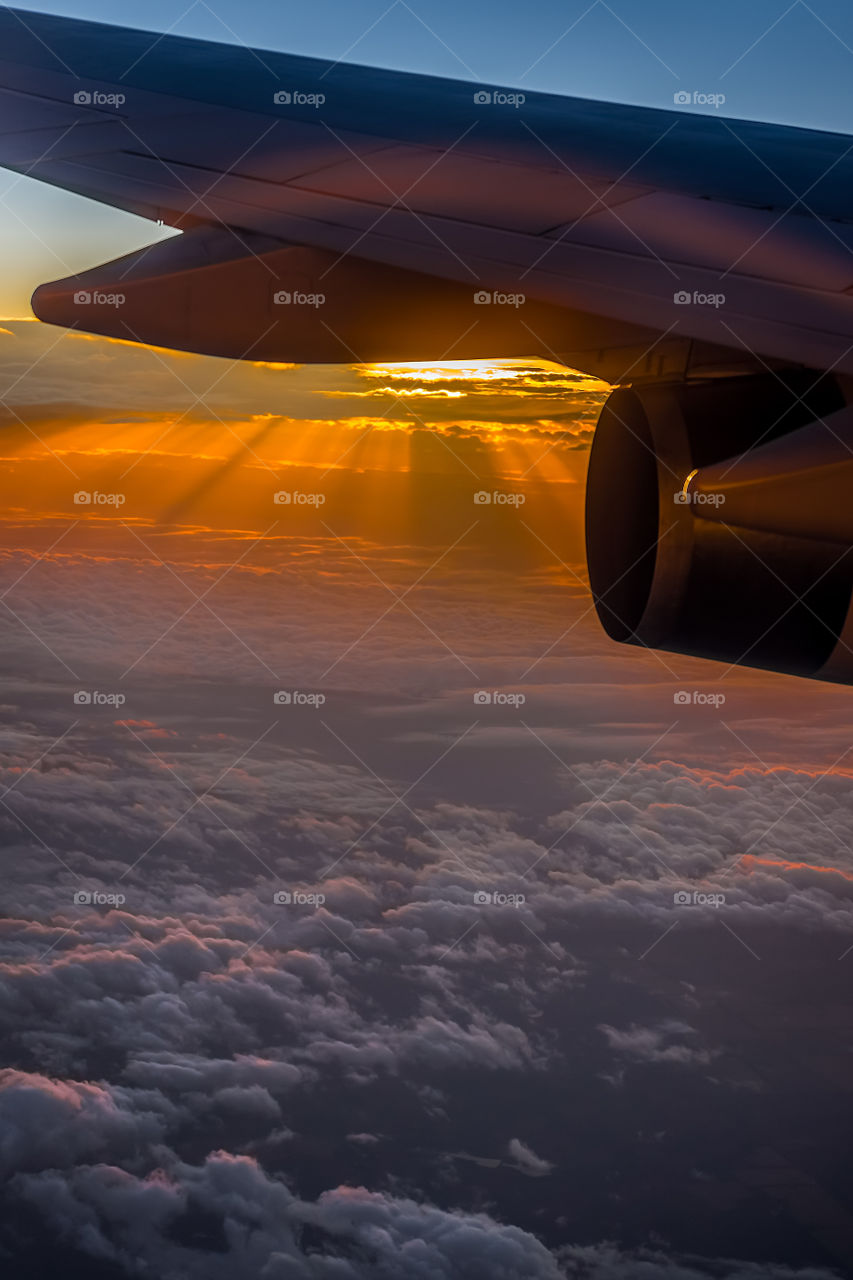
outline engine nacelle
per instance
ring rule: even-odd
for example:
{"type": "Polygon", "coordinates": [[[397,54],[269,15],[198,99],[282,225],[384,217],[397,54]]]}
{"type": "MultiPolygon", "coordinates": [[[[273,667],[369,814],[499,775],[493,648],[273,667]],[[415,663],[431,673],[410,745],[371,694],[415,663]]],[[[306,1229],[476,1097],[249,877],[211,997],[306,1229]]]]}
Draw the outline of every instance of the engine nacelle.
{"type": "Polygon", "coordinates": [[[695,383],[648,385],[614,390],[603,409],[591,451],[587,488],[586,531],[590,583],[598,615],[608,635],[619,641],[718,661],[846,683],[853,682],[853,391],[846,380],[808,370],[793,370],[695,383]]]}

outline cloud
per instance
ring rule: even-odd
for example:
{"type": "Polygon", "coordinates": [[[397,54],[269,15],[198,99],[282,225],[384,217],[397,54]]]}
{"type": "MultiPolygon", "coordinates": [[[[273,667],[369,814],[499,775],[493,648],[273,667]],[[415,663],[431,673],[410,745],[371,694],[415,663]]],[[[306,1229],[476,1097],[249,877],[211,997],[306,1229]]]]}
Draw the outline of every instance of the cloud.
{"type": "MultiPolygon", "coordinates": [[[[357,740],[374,773],[319,724],[301,750],[272,736],[248,751],[262,731],[235,712],[198,728],[168,685],[161,709],[134,718],[172,730],[149,750],[122,725],[88,721],[53,747],[65,726],[44,721],[45,690],[27,694],[0,746],[6,805],[0,817],[12,851],[7,876],[8,917],[0,928],[0,1018],[15,1060],[38,1063],[38,1080],[13,1078],[8,1164],[38,1175],[21,1184],[34,1211],[81,1248],[133,1271],[135,1256],[159,1274],[204,1274],[188,1245],[198,1207],[208,1204],[211,1239],[226,1239],[248,1275],[361,1276],[374,1246],[391,1276],[409,1257],[430,1276],[555,1275],[631,1276],[636,1257],[603,1251],[562,1261],[523,1199],[508,1200],[485,1166],[454,1180],[445,1156],[452,1144],[504,1154],[547,1189],[577,1175],[580,1152],[564,1147],[543,1157],[525,1140],[565,1095],[566,1071],[574,1070],[577,1115],[601,1105],[599,1078],[626,1063],[622,1087],[607,1094],[632,1116],[639,1104],[635,1079],[677,1068],[692,1114],[706,1115],[707,1089],[723,1090],[732,1109],[748,1068],[733,1068],[732,1030],[702,1020],[701,983],[719,981],[712,940],[739,947],[718,925],[719,911],[673,902],[683,886],[725,886],[728,925],[763,953],[755,931],[796,930],[798,957],[812,935],[837,933],[840,953],[853,926],[853,894],[846,878],[792,866],[784,857],[736,871],[738,840],[770,827],[788,799],[793,807],[773,844],[801,856],[819,820],[821,854],[843,859],[853,778],[797,770],[693,767],[674,761],[574,760],[568,773],[533,739],[495,754],[492,736],[471,734],[442,777],[391,807],[421,769],[415,749],[436,760],[436,743],[401,744],[399,714],[383,715],[368,747],[349,734],[358,719],[330,721],[344,743],[357,740]],[[657,939],[655,963],[674,964],[665,993],[644,989],[636,958],[657,939]],[[114,890],[120,882],[128,900],[118,908],[73,903],[75,888],[114,890]],[[275,904],[281,886],[326,888],[322,907],[275,904]],[[518,905],[476,904],[479,887],[525,896],[518,905]],[[512,806],[521,776],[540,788],[536,805],[512,806]],[[688,986],[673,946],[695,939],[688,986]],[[231,1153],[209,1169],[200,1163],[213,1144],[231,1153]],[[412,1140],[347,1141],[347,1136],[399,1133],[412,1140]],[[495,785],[495,802],[475,799],[481,778],[495,785]],[[322,1181],[303,1186],[306,1150],[322,1181]],[[298,1241],[307,1237],[323,1246],[301,1258],[298,1241]]],[[[643,1084],[642,1130],[663,1131],[671,1099],[643,1084]]],[[[650,1277],[703,1274],[698,1263],[641,1258],[650,1277]]],[[[602,1141],[609,1168],[624,1158],[625,1116],[602,1141]]],[[[698,1130],[689,1146],[691,1163],[703,1149],[698,1130]]],[[[742,999],[734,968],[725,990],[742,999]]],[[[669,1173],[677,1179],[679,1154],[668,1151],[669,1173]]]]}
{"type": "Polygon", "coordinates": [[[41,1169],[53,1166],[63,1167],[109,1154],[114,1158],[129,1156],[141,1145],[154,1145],[163,1137],[167,1121],[174,1119],[174,1109],[156,1093],[140,1092],[68,1080],[52,1080],[42,1075],[4,1068],[0,1073],[0,1165],[5,1176],[20,1169],[41,1169]]]}
{"type": "Polygon", "coordinates": [[[508,1144],[507,1151],[511,1159],[515,1161],[522,1171],[534,1176],[541,1176],[550,1172],[555,1167],[552,1163],[540,1157],[528,1146],[519,1139],[513,1137],[508,1144]]]}
{"type": "Polygon", "coordinates": [[[237,361],[224,369],[218,360],[69,331],[59,335],[53,327],[25,321],[7,321],[0,334],[12,340],[3,345],[3,367],[11,375],[6,401],[26,419],[50,408],[62,417],[81,409],[119,423],[159,414],[186,415],[186,420],[239,421],[267,416],[278,424],[323,426],[318,405],[327,400],[330,410],[325,426],[351,421],[358,429],[364,422],[384,428],[399,423],[406,432],[422,427],[449,433],[464,451],[478,452],[477,432],[492,438],[542,440],[558,449],[586,447],[608,387],[597,380],[546,361],[449,362],[434,366],[388,365],[303,367],[290,364],[237,361]],[[376,407],[376,417],[365,419],[365,399],[376,407]],[[287,403],[287,417],[280,414],[283,396],[287,403]]]}
{"type": "Polygon", "coordinates": [[[635,1060],[650,1063],[673,1063],[685,1065],[703,1065],[711,1060],[712,1055],[710,1051],[692,1046],[682,1041],[697,1034],[695,1029],[686,1024],[675,1021],[668,1021],[657,1027],[644,1027],[633,1025],[627,1028],[619,1029],[602,1023],[598,1028],[605,1036],[612,1049],[635,1060]]]}
{"type": "Polygon", "coordinates": [[[313,1203],[296,1198],[282,1182],[268,1178],[254,1160],[218,1151],[199,1167],[177,1162],[142,1179],[107,1166],[18,1178],[19,1190],[66,1239],[93,1256],[118,1262],[131,1276],[149,1272],[212,1280],[278,1280],[358,1280],[405,1275],[413,1280],[448,1280],[465,1277],[501,1280],[560,1280],[561,1271],[551,1254],[531,1234],[497,1222],[485,1214],[450,1213],[429,1205],[355,1187],[341,1187],[324,1193],[313,1203]],[[222,1221],[225,1252],[187,1248],[175,1239],[175,1228],[192,1205],[222,1221]],[[307,1229],[323,1245],[304,1252],[300,1240],[307,1229]]]}
{"type": "Polygon", "coordinates": [[[834,1280],[833,1273],[821,1268],[794,1268],[750,1262],[669,1257],[658,1249],[622,1251],[614,1245],[566,1246],[553,1255],[532,1234],[500,1223],[485,1213],[451,1212],[407,1198],[346,1186],[325,1192],[312,1202],[296,1197],[282,1182],[268,1177],[254,1160],[221,1152],[212,1153],[200,1167],[176,1161],[141,1178],[107,1165],[17,1178],[17,1190],[65,1240],[88,1255],[117,1263],[130,1275],[180,1275],[187,1280],[286,1280],[375,1280],[405,1275],[408,1280],[702,1280],[713,1275],[719,1280],[834,1280]],[[181,1244],[181,1225],[194,1211],[222,1224],[221,1232],[203,1248],[181,1244]]]}
{"type": "Polygon", "coordinates": [[[780,1264],[736,1260],[732,1258],[715,1260],[695,1255],[669,1256],[660,1249],[644,1248],[623,1251],[617,1245],[605,1243],[591,1246],[569,1246],[558,1252],[567,1280],[711,1280],[831,1280],[838,1280],[837,1272],[820,1267],[791,1267],[780,1264]]]}

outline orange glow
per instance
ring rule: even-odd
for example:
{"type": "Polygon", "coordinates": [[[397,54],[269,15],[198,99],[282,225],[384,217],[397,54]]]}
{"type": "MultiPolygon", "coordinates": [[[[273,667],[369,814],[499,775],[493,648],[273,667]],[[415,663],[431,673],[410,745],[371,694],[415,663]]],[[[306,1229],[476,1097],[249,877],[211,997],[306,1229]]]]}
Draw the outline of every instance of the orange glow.
{"type": "Polygon", "coordinates": [[[748,854],[741,859],[740,864],[746,874],[751,874],[756,866],[766,866],[779,868],[787,870],[803,870],[831,874],[839,876],[846,880],[853,882],[853,872],[848,872],[836,867],[779,859],[770,859],[748,854]]]}
{"type": "MultiPolygon", "coordinates": [[[[298,383],[300,367],[281,363],[225,367],[217,380],[200,357],[138,346],[118,340],[71,332],[66,341],[92,350],[84,366],[117,387],[117,402],[127,385],[162,385],[161,401],[177,405],[176,412],[133,398],[134,410],[113,413],[60,404],[55,413],[45,404],[36,416],[26,410],[7,425],[0,465],[0,495],[17,511],[16,494],[28,493],[27,510],[52,518],[70,514],[88,526],[160,522],[190,530],[199,527],[261,530],[283,512],[270,509],[278,489],[322,490],[328,503],[347,510],[356,505],[349,491],[357,484],[360,508],[389,529],[414,531],[429,508],[483,489],[510,489],[523,496],[527,513],[535,494],[538,526],[563,522],[567,488],[579,492],[591,422],[607,390],[604,383],[546,361],[521,360],[388,364],[313,371],[298,383]],[[264,388],[262,398],[289,408],[291,387],[298,384],[302,404],[319,397],[336,402],[334,415],[248,412],[236,417],[228,405],[241,402],[245,385],[264,388]],[[121,507],[68,508],[77,489],[127,494],[121,507]],[[214,404],[207,399],[208,388],[230,377],[237,391],[214,404]],[[376,403],[375,416],[362,411],[365,397],[376,403]],[[406,484],[389,484],[389,476],[410,477],[406,484]],[[199,367],[188,374],[187,361],[199,367]]],[[[11,329],[4,340],[22,341],[11,329]]]]}

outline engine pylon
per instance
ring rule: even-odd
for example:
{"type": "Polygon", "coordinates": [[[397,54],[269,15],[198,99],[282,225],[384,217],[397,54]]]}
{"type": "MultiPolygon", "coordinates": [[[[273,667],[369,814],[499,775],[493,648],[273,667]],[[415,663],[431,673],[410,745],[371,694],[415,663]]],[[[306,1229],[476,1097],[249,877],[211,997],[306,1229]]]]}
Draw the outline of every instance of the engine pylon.
{"type": "Polygon", "coordinates": [[[693,516],[738,527],[853,546],[853,405],[839,411],[780,438],[758,446],[728,460],[694,470],[686,478],[682,491],[691,504],[693,516]]]}

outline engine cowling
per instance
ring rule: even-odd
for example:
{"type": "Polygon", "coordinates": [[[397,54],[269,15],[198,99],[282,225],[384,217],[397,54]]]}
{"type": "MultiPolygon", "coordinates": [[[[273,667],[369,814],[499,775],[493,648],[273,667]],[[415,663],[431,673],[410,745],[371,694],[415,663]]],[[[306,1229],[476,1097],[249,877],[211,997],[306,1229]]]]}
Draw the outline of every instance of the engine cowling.
{"type": "Polygon", "coordinates": [[[695,383],[658,384],[616,389],[604,405],[592,448],[587,482],[586,537],[591,588],[598,617],[614,640],[672,652],[844,683],[853,681],[853,394],[849,381],[807,370],[793,370],[695,383]]]}

